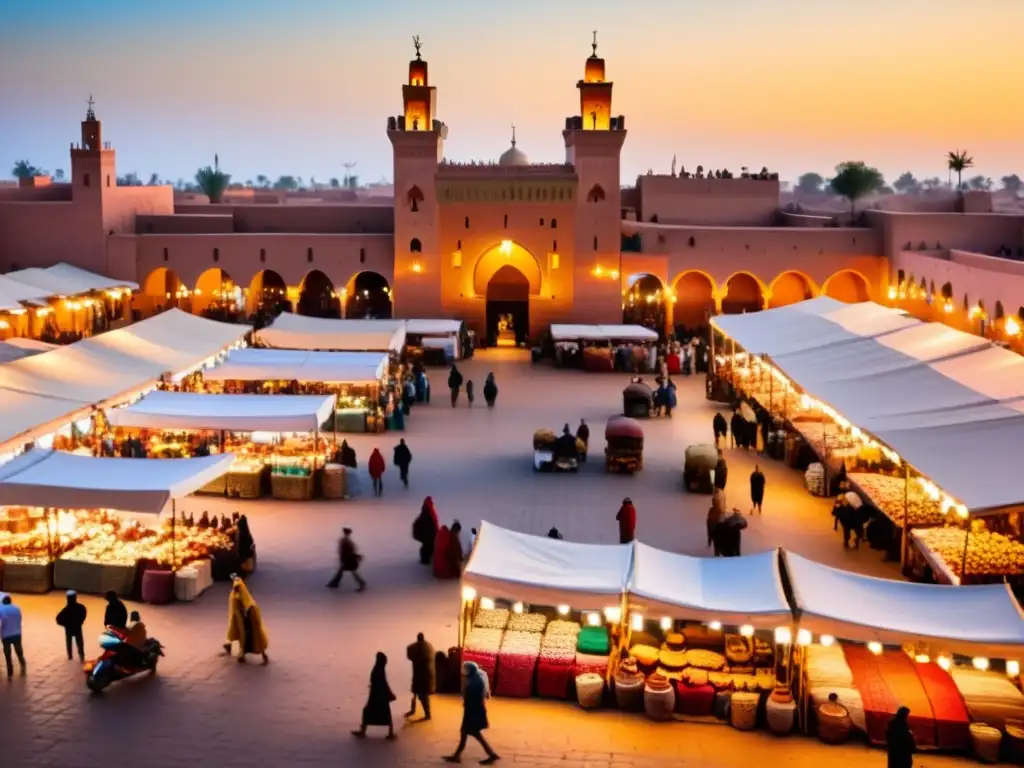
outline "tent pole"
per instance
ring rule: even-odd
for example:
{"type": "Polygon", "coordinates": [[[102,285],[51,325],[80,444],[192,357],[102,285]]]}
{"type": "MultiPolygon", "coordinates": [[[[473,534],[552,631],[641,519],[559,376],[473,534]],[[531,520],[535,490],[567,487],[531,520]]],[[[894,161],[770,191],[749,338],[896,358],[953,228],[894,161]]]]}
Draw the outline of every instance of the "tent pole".
{"type": "Polygon", "coordinates": [[[172,508],[172,524],[171,528],[172,542],[172,572],[176,572],[177,568],[176,561],[176,521],[177,517],[176,512],[176,499],[172,498],[171,502],[172,508]]]}
{"type": "Polygon", "coordinates": [[[966,569],[968,548],[970,531],[970,523],[968,522],[965,532],[965,541],[962,558],[960,580],[960,585],[963,586],[966,575],[966,569]]]}
{"type": "Polygon", "coordinates": [[[905,463],[904,511],[901,541],[901,552],[900,559],[901,571],[905,575],[909,553],[909,487],[911,482],[909,465],[905,463]]]}

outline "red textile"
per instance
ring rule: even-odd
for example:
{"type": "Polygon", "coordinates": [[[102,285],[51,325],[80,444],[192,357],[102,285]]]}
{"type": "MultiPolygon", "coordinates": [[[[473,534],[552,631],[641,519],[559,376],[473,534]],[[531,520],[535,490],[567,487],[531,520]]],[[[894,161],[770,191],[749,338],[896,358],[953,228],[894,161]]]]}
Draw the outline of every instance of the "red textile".
{"type": "Polygon", "coordinates": [[[448,526],[441,526],[437,533],[433,557],[432,568],[434,576],[439,579],[447,579],[454,578],[459,574],[452,574],[448,565],[447,551],[449,547],[449,543],[452,537],[448,526]]]}
{"type": "Polygon", "coordinates": [[[496,677],[497,665],[497,654],[479,651],[467,648],[462,649],[462,663],[469,662],[473,662],[477,664],[480,669],[486,673],[488,678],[491,689],[494,690],[497,683],[496,677]]]}
{"type": "Polygon", "coordinates": [[[928,697],[935,715],[936,746],[942,749],[965,750],[972,746],[969,728],[970,718],[964,702],[950,674],[934,663],[926,664],[915,664],[915,670],[928,697]]]}
{"type": "Polygon", "coordinates": [[[701,686],[689,686],[679,680],[673,681],[676,695],[675,708],[677,713],[695,716],[711,716],[714,712],[715,689],[709,684],[701,686]]]}
{"type": "Polygon", "coordinates": [[[432,496],[429,496],[425,498],[422,509],[428,510],[433,521],[435,532],[439,527],[439,520],[432,496]]]}
{"type": "Polygon", "coordinates": [[[573,674],[574,678],[586,673],[596,673],[606,680],[608,673],[609,657],[577,653],[573,666],[573,674]]]}
{"type": "Polygon", "coordinates": [[[382,477],[385,471],[385,462],[383,456],[378,449],[375,448],[370,457],[368,464],[368,469],[369,473],[372,478],[378,478],[382,477]]]}
{"type": "Polygon", "coordinates": [[[632,503],[625,503],[621,506],[616,518],[619,524],[620,541],[628,542],[634,538],[636,526],[637,514],[635,507],[632,503]]]}
{"type": "Polygon", "coordinates": [[[889,722],[900,706],[908,706],[912,710],[908,722],[918,747],[934,746],[935,740],[934,720],[930,703],[909,657],[898,651],[888,651],[879,656],[874,655],[864,646],[844,645],[843,649],[848,664],[853,674],[855,686],[860,693],[864,704],[868,737],[872,743],[882,745],[886,743],[886,730],[889,722]]]}
{"type": "Polygon", "coordinates": [[[537,666],[537,692],[539,696],[549,698],[564,699],[568,697],[569,685],[574,668],[572,663],[555,663],[540,661],[537,666]]]}
{"type": "Polygon", "coordinates": [[[680,356],[675,354],[670,354],[665,357],[669,375],[677,375],[681,373],[681,369],[680,356]]]}
{"type": "Polygon", "coordinates": [[[536,657],[515,654],[503,653],[498,655],[497,666],[499,673],[495,694],[512,697],[528,698],[532,695],[534,674],[537,664],[536,657]]]}

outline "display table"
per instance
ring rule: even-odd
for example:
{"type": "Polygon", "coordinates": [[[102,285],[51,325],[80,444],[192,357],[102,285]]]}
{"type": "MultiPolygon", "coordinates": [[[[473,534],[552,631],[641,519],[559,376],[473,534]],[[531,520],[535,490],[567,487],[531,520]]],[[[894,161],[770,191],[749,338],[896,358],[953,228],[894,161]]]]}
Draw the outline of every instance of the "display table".
{"type": "Polygon", "coordinates": [[[298,500],[308,500],[312,498],[314,485],[314,475],[288,475],[273,473],[271,477],[272,496],[276,499],[297,501],[298,500]]]}
{"type": "Polygon", "coordinates": [[[341,499],[345,498],[347,487],[347,478],[345,468],[339,464],[327,464],[325,467],[321,477],[321,489],[323,497],[329,499],[341,499]]]}
{"type": "Polygon", "coordinates": [[[196,491],[195,494],[210,495],[218,495],[223,496],[228,494],[228,475],[226,474],[208,483],[196,491]]]}
{"type": "Polygon", "coordinates": [[[42,594],[52,590],[54,580],[52,563],[23,563],[4,561],[2,571],[2,592],[42,594]]]}
{"type": "Polygon", "coordinates": [[[360,408],[339,408],[335,413],[334,423],[336,432],[351,433],[364,433],[368,431],[367,416],[367,410],[360,408]]]}
{"type": "Polygon", "coordinates": [[[226,476],[227,482],[226,492],[228,496],[246,499],[253,499],[262,497],[262,482],[267,470],[263,465],[239,465],[231,470],[226,476]]]}
{"type": "Polygon", "coordinates": [[[53,574],[53,586],[59,589],[72,589],[80,593],[101,594],[112,591],[122,597],[129,597],[134,589],[137,565],[122,565],[102,564],[64,559],[59,559],[54,563],[53,574]]]}

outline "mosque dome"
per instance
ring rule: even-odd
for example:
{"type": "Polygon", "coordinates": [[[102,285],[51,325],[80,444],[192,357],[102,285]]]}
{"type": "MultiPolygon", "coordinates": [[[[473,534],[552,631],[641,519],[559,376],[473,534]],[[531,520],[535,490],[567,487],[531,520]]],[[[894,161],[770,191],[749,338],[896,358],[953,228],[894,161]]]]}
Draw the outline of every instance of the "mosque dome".
{"type": "Polygon", "coordinates": [[[500,166],[528,166],[530,163],[526,154],[516,147],[515,129],[513,125],[513,130],[511,144],[510,148],[501,155],[498,162],[500,166]]]}

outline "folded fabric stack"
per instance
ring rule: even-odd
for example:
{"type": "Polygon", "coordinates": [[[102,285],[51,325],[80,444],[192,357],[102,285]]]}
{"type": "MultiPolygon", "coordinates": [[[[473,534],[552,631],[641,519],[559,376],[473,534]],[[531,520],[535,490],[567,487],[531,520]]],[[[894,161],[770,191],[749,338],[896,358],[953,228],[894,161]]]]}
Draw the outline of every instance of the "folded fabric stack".
{"type": "Polygon", "coordinates": [[[971,719],[976,723],[983,723],[1004,732],[1007,722],[1024,720],[1024,696],[1009,679],[996,673],[954,667],[951,671],[952,678],[968,709],[971,719]]]}
{"type": "Polygon", "coordinates": [[[578,636],[576,650],[580,653],[592,655],[602,655],[607,656],[610,652],[610,642],[608,630],[605,626],[593,627],[589,626],[580,628],[578,636]]]}
{"type": "Polygon", "coordinates": [[[526,614],[512,614],[508,622],[507,629],[511,631],[534,633],[544,633],[547,622],[547,618],[543,614],[530,613],[526,614]]]}
{"type": "Polygon", "coordinates": [[[577,676],[587,673],[592,673],[599,674],[603,679],[607,679],[608,674],[609,656],[607,655],[601,656],[581,653],[577,652],[574,661],[574,674],[577,676]]]}
{"type": "Polygon", "coordinates": [[[847,662],[841,646],[837,644],[832,646],[808,645],[806,655],[807,686],[815,711],[828,700],[829,694],[834,693],[838,696],[839,702],[848,712],[854,727],[866,733],[867,727],[865,710],[862,696],[855,686],[852,671],[847,662]]]}
{"type": "Polygon", "coordinates": [[[479,609],[476,615],[473,626],[479,628],[505,630],[509,622],[510,610],[503,608],[493,608],[491,609],[479,609]]]}
{"type": "MultiPolygon", "coordinates": [[[[676,699],[675,703],[677,712],[685,715],[703,717],[713,715],[716,694],[715,689],[709,684],[696,685],[688,683],[683,680],[675,681],[676,699]]],[[[721,715],[722,719],[728,714],[726,709],[721,715]]]]}
{"type": "Polygon", "coordinates": [[[541,646],[541,635],[536,632],[509,631],[505,633],[499,653],[497,663],[499,673],[495,693],[499,695],[526,698],[532,694],[533,679],[541,646]]]}
{"type": "Polygon", "coordinates": [[[475,662],[488,676],[493,685],[496,677],[497,661],[498,653],[501,647],[504,633],[502,629],[474,628],[470,632],[466,639],[462,654],[462,662],[475,662]]]}
{"type": "Polygon", "coordinates": [[[537,668],[537,690],[539,695],[545,697],[563,699],[568,695],[569,680],[573,675],[573,667],[576,654],[577,639],[580,628],[578,623],[556,619],[548,624],[541,642],[541,648],[537,668]]]}

